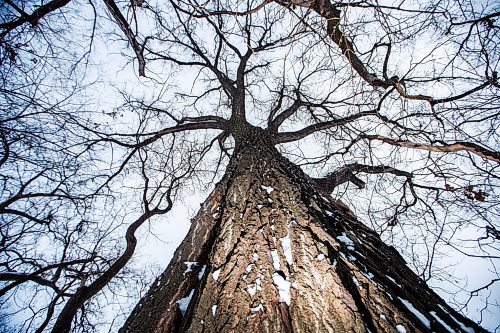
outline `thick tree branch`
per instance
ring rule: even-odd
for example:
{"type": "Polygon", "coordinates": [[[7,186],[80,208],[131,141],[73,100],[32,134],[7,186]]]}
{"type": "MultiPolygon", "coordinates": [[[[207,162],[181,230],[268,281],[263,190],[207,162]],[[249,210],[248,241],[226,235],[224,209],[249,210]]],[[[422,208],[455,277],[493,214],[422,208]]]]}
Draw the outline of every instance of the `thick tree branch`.
{"type": "Polygon", "coordinates": [[[340,28],[340,24],[341,10],[337,9],[329,0],[303,1],[297,0],[277,0],[276,2],[284,6],[295,5],[310,8],[326,20],[327,30],[328,36],[338,45],[342,52],[349,62],[354,70],[368,83],[373,86],[387,88],[393,85],[390,80],[384,80],[378,77],[374,73],[370,73],[364,64],[355,53],[353,43],[345,35],[340,28]]]}
{"type": "Polygon", "coordinates": [[[314,124],[306,127],[300,130],[293,132],[281,132],[276,135],[275,140],[276,143],[283,143],[295,141],[299,140],[309,135],[319,131],[328,129],[337,126],[343,125],[358,119],[364,116],[375,115],[375,113],[370,111],[368,112],[362,112],[346,117],[314,124]]]}
{"type": "Polygon", "coordinates": [[[52,333],[70,332],[71,324],[76,313],[83,304],[106,286],[112,278],[116,276],[133,255],[137,242],[135,235],[135,231],[146,221],[157,212],[151,211],[144,214],[128,227],[125,238],[127,243],[125,251],[122,254],[107,270],[92,283],[88,286],[84,286],[78,289],[76,293],[68,300],[58,317],[52,329],[52,333]]]}
{"type": "Polygon", "coordinates": [[[49,225],[50,222],[47,218],[47,220],[38,218],[27,213],[19,210],[13,209],[1,209],[1,214],[15,215],[21,217],[22,217],[28,220],[36,223],[41,224],[49,225]]]}
{"type": "Polygon", "coordinates": [[[139,66],[139,76],[145,76],[145,65],[146,65],[143,53],[144,48],[142,44],[141,46],[127,21],[120,11],[116,4],[113,0],[103,0],[111,14],[115,20],[115,22],[125,34],[133,49],[137,57],[139,66]]]}
{"type": "Polygon", "coordinates": [[[37,283],[35,284],[46,286],[54,290],[58,294],[62,293],[61,292],[53,281],[48,280],[42,277],[37,275],[17,273],[0,273],[0,281],[16,280],[14,282],[8,285],[0,290],[0,295],[3,296],[7,292],[17,286],[25,282],[30,281],[37,283]]]}
{"type": "Polygon", "coordinates": [[[408,99],[415,100],[421,100],[429,102],[433,106],[439,104],[450,102],[461,99],[465,97],[483,89],[497,82],[497,73],[494,71],[493,76],[490,80],[462,93],[457,95],[444,98],[436,99],[430,96],[424,95],[412,95],[408,94],[402,84],[399,82],[394,83],[394,86],[400,95],[408,99]]]}
{"type": "Polygon", "coordinates": [[[137,144],[131,146],[135,148],[143,147],[150,144],[154,142],[165,135],[180,132],[191,130],[204,129],[227,129],[226,122],[223,118],[218,117],[214,116],[202,116],[203,121],[196,117],[190,117],[185,119],[188,121],[194,121],[189,123],[179,125],[161,130],[156,133],[152,136],[144,140],[137,144]],[[196,118],[199,120],[195,122],[196,118]]]}
{"type": "Polygon", "coordinates": [[[407,178],[408,179],[412,178],[412,174],[408,172],[387,166],[374,166],[355,163],[348,164],[336,171],[322,178],[314,178],[313,180],[320,186],[329,192],[333,191],[335,187],[349,181],[355,184],[359,189],[363,189],[366,185],[365,182],[358,178],[355,173],[359,172],[375,174],[388,173],[407,178]]]}
{"type": "Polygon", "coordinates": [[[300,99],[300,94],[298,89],[294,91],[296,96],[296,99],[291,106],[282,112],[272,120],[271,118],[277,111],[281,106],[283,98],[283,88],[277,106],[271,113],[270,117],[268,121],[269,127],[270,130],[276,132],[283,122],[296,112],[297,112],[300,107],[307,104],[300,99]]]}
{"type": "MultiPolygon", "coordinates": [[[[312,0],[308,1],[296,0],[276,0],[276,2],[284,6],[296,5],[312,9],[326,20],[327,30],[328,35],[338,46],[353,68],[366,82],[375,87],[389,88],[393,85],[401,96],[410,99],[428,101],[432,106],[438,104],[452,101],[460,99],[485,88],[497,82],[497,74],[495,71],[492,77],[487,79],[484,83],[463,93],[450,97],[437,99],[429,96],[418,94],[416,95],[408,94],[397,76],[389,78],[387,74],[388,61],[391,50],[391,44],[384,43],[375,45],[376,47],[381,46],[387,46],[388,48],[384,61],[383,68],[383,78],[379,78],[376,74],[370,72],[355,52],[355,46],[344,33],[340,27],[341,11],[337,8],[336,4],[332,4],[330,0],[312,0]]],[[[479,20],[490,19],[498,15],[498,12],[479,20]]]]}
{"type": "MultiPolygon", "coordinates": [[[[170,196],[175,185],[172,183],[166,192],[165,196],[167,200],[167,207],[161,209],[158,207],[150,210],[148,206],[148,201],[144,202],[146,208],[145,212],[128,227],[125,236],[126,246],[123,252],[114,263],[95,280],[87,286],[80,287],[68,300],[61,311],[52,329],[52,333],[63,333],[70,332],[72,322],[77,312],[84,304],[88,300],[102,290],[126,265],[134,253],[137,243],[137,239],[135,235],[136,230],[153,216],[167,213],[171,210],[173,203],[170,196]]],[[[173,182],[179,181],[179,178],[174,178],[173,182]]],[[[149,189],[146,185],[144,193],[149,189]]]]}
{"type": "Polygon", "coordinates": [[[500,163],[500,152],[492,151],[473,143],[465,142],[457,142],[450,144],[433,142],[430,144],[422,144],[404,140],[397,140],[380,135],[361,135],[356,141],[364,139],[373,140],[377,140],[396,146],[425,150],[435,152],[450,152],[467,151],[484,158],[500,163]]]}
{"type": "Polygon", "coordinates": [[[0,40],[8,33],[14,29],[26,23],[30,23],[32,26],[36,26],[39,20],[48,14],[68,4],[71,0],[54,0],[40,6],[30,14],[25,13],[25,12],[20,10],[11,0],[5,0],[6,3],[10,5],[20,13],[21,17],[13,21],[8,22],[4,23],[0,23],[0,29],[5,29],[0,35],[0,40]]]}
{"type": "Polygon", "coordinates": [[[45,266],[46,267],[41,268],[34,272],[30,273],[6,272],[0,273],[0,281],[12,281],[12,283],[0,289],[0,297],[2,297],[6,292],[19,285],[26,282],[31,281],[39,284],[48,286],[55,290],[59,295],[61,292],[53,280],[48,280],[42,277],[42,275],[51,270],[64,268],[69,266],[87,263],[95,259],[95,255],[93,255],[86,259],[80,259],[62,262],[45,266]]]}
{"type": "Polygon", "coordinates": [[[100,137],[94,141],[97,142],[111,142],[123,147],[137,149],[148,145],[156,141],[165,135],[192,130],[205,129],[227,129],[226,119],[216,116],[202,116],[200,117],[185,117],[183,120],[179,121],[177,125],[165,128],[159,131],[148,133],[133,134],[131,133],[116,133],[110,134],[99,131],[84,124],[79,124],[83,129],[100,137]],[[132,143],[119,140],[120,136],[122,138],[132,138],[136,139],[146,137],[144,140],[132,143]],[[188,123],[180,123],[185,120],[188,123]]]}
{"type": "Polygon", "coordinates": [[[474,25],[483,22],[487,24],[489,28],[497,27],[499,27],[494,24],[495,22],[496,21],[492,19],[499,16],[500,16],[500,12],[495,12],[476,19],[474,19],[458,22],[453,22],[453,19],[447,31],[448,34],[451,30],[453,26],[465,25],[469,24],[474,25]]]}

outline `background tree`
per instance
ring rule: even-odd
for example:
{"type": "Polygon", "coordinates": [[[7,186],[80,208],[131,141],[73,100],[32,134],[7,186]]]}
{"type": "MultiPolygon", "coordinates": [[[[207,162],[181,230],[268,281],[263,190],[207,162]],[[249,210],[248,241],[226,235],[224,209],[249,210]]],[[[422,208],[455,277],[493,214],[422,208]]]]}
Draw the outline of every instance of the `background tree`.
{"type": "MultiPolygon", "coordinates": [[[[6,301],[37,304],[25,327],[60,331],[93,325],[89,312],[131,256],[131,234],[154,214],[168,212],[174,198],[192,184],[221,179],[197,217],[168,269],[155,283],[123,328],[137,331],[137,323],[151,325],[141,330],[174,327],[193,331],[255,328],[285,331],[309,327],[379,331],[390,330],[482,330],[446,305],[408,270],[399,254],[382,243],[379,238],[397,247],[423,281],[451,280],[449,269],[438,260],[452,250],[489,261],[492,275],[484,271],[483,284],[471,294],[495,289],[498,233],[497,182],[498,46],[497,12],[493,3],[438,2],[381,4],[369,2],[335,3],[327,1],[169,2],[89,2],[92,15],[78,27],[92,31],[88,40],[62,38],[65,24],[76,22],[70,13],[81,4],[53,1],[34,9],[11,1],[3,5],[2,44],[3,102],[7,115],[2,121],[3,148],[2,247],[6,301]],[[140,92],[137,87],[122,89],[123,105],[114,110],[108,101],[102,113],[86,94],[103,85],[88,78],[95,77],[91,48],[98,34],[107,32],[103,12],[116,24],[112,35],[127,41],[129,56],[150,92],[140,92]],[[129,224],[126,250],[117,251],[115,245],[129,224]],[[39,253],[43,237],[56,250],[39,253]],[[67,56],[68,44],[77,46],[73,55],[67,56]]],[[[471,299],[450,298],[461,311],[471,299]]]]}
{"type": "MultiPolygon", "coordinates": [[[[76,8],[69,8],[63,13],[57,10],[69,2],[56,1],[39,4],[7,1],[1,5],[3,14],[1,49],[2,54],[1,118],[2,152],[1,167],[2,195],[0,207],[1,223],[2,308],[6,310],[3,318],[17,316],[15,322],[20,331],[44,331],[65,320],[64,329],[69,330],[72,321],[75,330],[95,330],[104,323],[109,324],[98,309],[104,303],[109,307],[117,301],[122,305],[124,296],[135,296],[142,283],[142,277],[130,269],[117,276],[134,252],[135,244],[134,231],[151,217],[169,211],[180,180],[189,174],[196,163],[189,152],[178,156],[175,138],[169,143],[168,153],[157,155],[158,163],[161,155],[166,165],[171,158],[183,163],[173,166],[165,165],[161,176],[149,177],[145,167],[150,163],[147,152],[137,152],[137,156],[127,158],[125,163],[108,156],[108,148],[88,128],[95,129],[105,125],[99,123],[98,104],[90,99],[96,95],[87,95],[89,86],[99,85],[92,68],[91,51],[94,44],[96,17],[67,14],[76,8]],[[107,292],[106,296],[88,301],[105,287],[107,292]],[[76,37],[65,34],[70,25],[76,37]],[[138,204],[126,203],[130,194],[138,204]],[[129,293],[124,284],[135,286],[129,293]],[[92,34],[85,35],[89,28],[92,34]]],[[[109,112],[104,118],[118,117],[115,113],[109,112]]],[[[192,144],[189,151],[195,151],[192,144]]]]}

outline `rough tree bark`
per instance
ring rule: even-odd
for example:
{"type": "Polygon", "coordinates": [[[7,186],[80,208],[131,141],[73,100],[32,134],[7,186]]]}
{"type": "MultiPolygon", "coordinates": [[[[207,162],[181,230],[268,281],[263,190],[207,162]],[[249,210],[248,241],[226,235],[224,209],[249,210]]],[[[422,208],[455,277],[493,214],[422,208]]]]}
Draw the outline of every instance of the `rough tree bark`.
{"type": "Polygon", "coordinates": [[[452,309],[407,267],[404,260],[395,249],[384,244],[376,234],[364,225],[343,205],[335,201],[296,166],[278,153],[270,134],[266,131],[247,124],[233,132],[237,145],[225,175],[202,206],[185,239],[175,253],[171,263],[136,307],[120,331],[125,332],[429,332],[487,332],[452,309]]]}

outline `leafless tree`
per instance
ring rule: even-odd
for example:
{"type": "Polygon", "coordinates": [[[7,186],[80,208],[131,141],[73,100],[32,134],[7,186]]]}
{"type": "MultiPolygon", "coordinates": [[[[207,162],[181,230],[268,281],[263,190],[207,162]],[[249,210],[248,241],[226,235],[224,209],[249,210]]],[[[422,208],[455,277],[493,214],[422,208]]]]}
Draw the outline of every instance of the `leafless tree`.
{"type": "Polygon", "coordinates": [[[438,1],[399,2],[306,0],[206,1],[187,0],[162,2],[105,0],[88,4],[56,0],[31,8],[10,0],[3,5],[6,19],[0,24],[2,60],[2,145],[2,272],[4,303],[29,299],[24,309],[35,309],[24,328],[62,332],[91,327],[91,302],[121,276],[125,284],[128,276],[121,272],[134,254],[136,229],[155,215],[167,213],[185,188],[194,184],[212,189],[166,271],[160,275],[123,325],[122,332],[213,331],[393,331],[480,332],[483,312],[499,312],[491,298],[498,287],[498,166],[500,159],[498,148],[498,8],[494,2],[438,1]],[[121,90],[122,105],[99,113],[84,94],[101,84],[83,79],[91,75],[94,41],[104,36],[124,45],[124,54],[150,91],[137,88],[121,90]],[[448,256],[456,253],[489,263],[480,286],[471,288],[461,280],[455,283],[448,256]],[[76,21],[70,12],[83,7],[91,18],[80,27],[89,29],[88,39],[72,41],[59,29],[76,21]],[[471,321],[461,314],[479,294],[485,303],[471,321]],[[49,261],[40,251],[45,243],[57,243],[49,261]],[[132,199],[138,208],[133,215],[119,205],[132,199]],[[440,297],[426,285],[441,280],[440,297]],[[65,43],[84,46],[66,54],[65,43]],[[65,37],[53,45],[46,42],[57,36],[65,37]],[[36,68],[45,76],[31,79],[36,68]]]}

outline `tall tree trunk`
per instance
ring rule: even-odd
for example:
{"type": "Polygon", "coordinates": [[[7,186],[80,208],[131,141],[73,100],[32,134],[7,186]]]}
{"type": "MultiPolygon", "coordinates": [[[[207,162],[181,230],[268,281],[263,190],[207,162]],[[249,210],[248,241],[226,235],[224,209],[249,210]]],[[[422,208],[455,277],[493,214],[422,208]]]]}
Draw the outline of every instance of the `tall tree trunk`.
{"type": "Polygon", "coordinates": [[[168,268],[156,281],[128,318],[121,332],[428,332],[487,332],[453,310],[407,267],[403,258],[392,247],[385,245],[375,233],[358,221],[347,208],[319,190],[301,170],[284,158],[269,144],[239,143],[226,173],[193,220],[190,231],[176,252],[168,268]]]}

